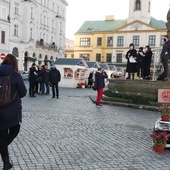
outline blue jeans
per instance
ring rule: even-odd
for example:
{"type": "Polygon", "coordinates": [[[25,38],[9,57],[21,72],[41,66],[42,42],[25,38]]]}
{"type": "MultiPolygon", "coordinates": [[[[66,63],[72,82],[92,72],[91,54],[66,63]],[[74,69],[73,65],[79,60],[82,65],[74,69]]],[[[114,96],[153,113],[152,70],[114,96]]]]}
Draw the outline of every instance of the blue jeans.
{"type": "Polygon", "coordinates": [[[46,94],[49,94],[50,92],[49,83],[45,83],[46,89],[46,94]]]}
{"type": "Polygon", "coordinates": [[[45,83],[43,82],[41,82],[40,85],[41,90],[41,94],[44,94],[45,92],[45,83]]]}

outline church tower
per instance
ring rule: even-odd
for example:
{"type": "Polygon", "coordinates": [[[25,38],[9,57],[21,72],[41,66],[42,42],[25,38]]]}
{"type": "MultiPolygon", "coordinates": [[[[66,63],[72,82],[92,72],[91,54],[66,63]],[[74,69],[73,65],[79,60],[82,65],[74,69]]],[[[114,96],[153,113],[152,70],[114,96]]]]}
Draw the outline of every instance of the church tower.
{"type": "Polygon", "coordinates": [[[144,22],[148,24],[150,23],[150,14],[151,0],[129,0],[129,14],[128,23],[133,22],[131,21],[138,20],[144,22]]]}

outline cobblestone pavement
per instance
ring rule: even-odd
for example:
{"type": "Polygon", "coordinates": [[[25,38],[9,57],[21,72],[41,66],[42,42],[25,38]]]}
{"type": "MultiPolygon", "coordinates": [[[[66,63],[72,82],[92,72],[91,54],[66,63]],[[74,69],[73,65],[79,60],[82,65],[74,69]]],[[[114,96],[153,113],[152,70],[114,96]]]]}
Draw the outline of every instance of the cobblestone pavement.
{"type": "MultiPolygon", "coordinates": [[[[150,134],[153,128],[153,125],[159,116],[159,113],[143,110],[139,110],[123,107],[105,105],[101,108],[96,108],[88,96],[97,94],[96,92],[90,89],[70,89],[60,88],[60,99],[52,99],[51,96],[39,95],[35,98],[31,98],[27,95],[23,100],[23,121],[20,134],[9,147],[10,156],[11,160],[14,165],[14,170],[160,170],[170,170],[170,163],[169,159],[170,155],[170,150],[165,150],[162,154],[155,153],[152,147],[152,139],[150,138],[150,134]]],[[[0,163],[0,169],[2,169],[2,162],[0,163]]]]}

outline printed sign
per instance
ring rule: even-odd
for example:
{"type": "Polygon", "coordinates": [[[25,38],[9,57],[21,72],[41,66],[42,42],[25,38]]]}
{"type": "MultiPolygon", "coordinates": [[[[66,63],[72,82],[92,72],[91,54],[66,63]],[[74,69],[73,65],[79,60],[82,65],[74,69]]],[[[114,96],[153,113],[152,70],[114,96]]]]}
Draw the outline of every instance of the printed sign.
{"type": "Polygon", "coordinates": [[[158,103],[170,103],[170,89],[159,89],[158,92],[158,103]]]}

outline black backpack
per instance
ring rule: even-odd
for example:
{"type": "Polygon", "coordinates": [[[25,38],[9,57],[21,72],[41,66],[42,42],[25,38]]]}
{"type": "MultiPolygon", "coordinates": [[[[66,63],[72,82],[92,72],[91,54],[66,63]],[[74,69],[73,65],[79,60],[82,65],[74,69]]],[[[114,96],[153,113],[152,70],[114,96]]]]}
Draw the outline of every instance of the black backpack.
{"type": "Polygon", "coordinates": [[[11,85],[10,76],[3,76],[1,77],[0,78],[0,106],[5,106],[11,103],[15,98],[17,95],[17,91],[13,97],[12,98],[11,91],[11,85]]]}

